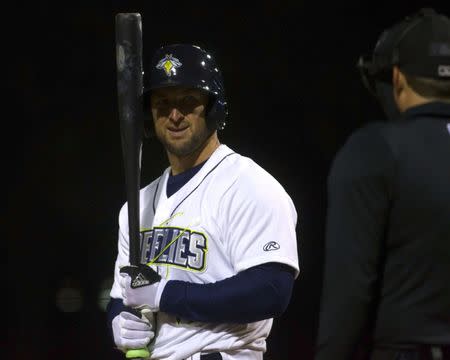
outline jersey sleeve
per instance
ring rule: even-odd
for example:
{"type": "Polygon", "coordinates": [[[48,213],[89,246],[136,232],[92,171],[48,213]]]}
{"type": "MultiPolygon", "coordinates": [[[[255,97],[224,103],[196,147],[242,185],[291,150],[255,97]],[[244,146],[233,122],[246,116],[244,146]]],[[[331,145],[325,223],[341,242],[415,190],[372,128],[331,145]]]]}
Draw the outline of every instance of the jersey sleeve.
{"type": "Polygon", "coordinates": [[[129,264],[129,245],[128,234],[123,231],[123,227],[124,225],[122,220],[127,216],[125,207],[124,209],[123,207],[119,215],[119,226],[117,248],[117,255],[114,268],[114,279],[110,294],[111,298],[122,298],[120,284],[119,286],[120,272],[121,267],[129,264]]]}
{"type": "Polygon", "coordinates": [[[225,195],[220,208],[221,227],[224,234],[224,243],[234,268],[238,272],[263,263],[276,262],[285,264],[293,268],[297,277],[299,271],[296,234],[297,212],[291,199],[282,186],[263,169],[252,169],[242,174],[225,195]]]}
{"type": "Polygon", "coordinates": [[[324,273],[316,354],[315,360],[330,359],[350,359],[354,353],[363,337],[366,328],[370,323],[376,286],[379,277],[378,270],[381,260],[384,234],[389,210],[392,179],[395,169],[395,162],[389,147],[382,137],[378,124],[374,124],[358,131],[352,135],[334,159],[328,178],[328,202],[326,226],[324,262],[324,273]]]}

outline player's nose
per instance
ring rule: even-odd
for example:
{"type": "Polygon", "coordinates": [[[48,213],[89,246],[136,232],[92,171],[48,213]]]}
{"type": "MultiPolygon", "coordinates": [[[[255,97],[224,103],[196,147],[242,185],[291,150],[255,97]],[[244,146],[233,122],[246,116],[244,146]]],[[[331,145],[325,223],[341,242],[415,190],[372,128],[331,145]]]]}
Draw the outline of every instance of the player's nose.
{"type": "Polygon", "coordinates": [[[176,107],[172,108],[169,114],[169,119],[174,122],[178,122],[182,120],[183,116],[183,115],[176,107]]]}

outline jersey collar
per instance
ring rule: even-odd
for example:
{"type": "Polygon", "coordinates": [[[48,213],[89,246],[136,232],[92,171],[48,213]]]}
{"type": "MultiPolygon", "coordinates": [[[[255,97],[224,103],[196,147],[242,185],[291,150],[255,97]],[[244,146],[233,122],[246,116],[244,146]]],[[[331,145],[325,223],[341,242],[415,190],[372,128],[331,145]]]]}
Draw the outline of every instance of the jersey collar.
{"type": "Polygon", "coordinates": [[[403,114],[403,118],[426,117],[441,118],[444,120],[449,121],[450,117],[450,104],[436,101],[413,107],[407,110],[403,114]]]}
{"type": "Polygon", "coordinates": [[[172,215],[178,210],[181,204],[199,188],[200,188],[203,181],[214,172],[227,157],[236,153],[227,146],[222,143],[213,153],[197,173],[188,181],[178,191],[168,198],[167,197],[167,184],[170,173],[170,167],[166,168],[163,174],[160,178],[158,189],[157,204],[157,208],[161,206],[165,207],[166,209],[171,208],[172,215]]]}

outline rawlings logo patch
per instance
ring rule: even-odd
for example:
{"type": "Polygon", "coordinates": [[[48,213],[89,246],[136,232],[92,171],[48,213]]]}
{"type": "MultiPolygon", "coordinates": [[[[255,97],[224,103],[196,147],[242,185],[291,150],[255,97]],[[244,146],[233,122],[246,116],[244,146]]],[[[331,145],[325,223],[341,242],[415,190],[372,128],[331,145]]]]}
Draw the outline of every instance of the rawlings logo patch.
{"type": "Polygon", "coordinates": [[[273,241],[270,242],[264,245],[263,250],[266,251],[270,251],[277,250],[281,247],[280,246],[277,242],[273,241]]]}

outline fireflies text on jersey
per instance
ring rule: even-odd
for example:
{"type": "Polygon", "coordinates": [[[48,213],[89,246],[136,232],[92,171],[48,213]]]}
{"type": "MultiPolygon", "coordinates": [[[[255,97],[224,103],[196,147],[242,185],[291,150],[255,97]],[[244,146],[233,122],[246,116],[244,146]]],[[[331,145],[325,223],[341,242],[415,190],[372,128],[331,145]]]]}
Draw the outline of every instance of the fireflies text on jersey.
{"type": "Polygon", "coordinates": [[[143,244],[142,249],[142,263],[152,263],[156,265],[169,265],[184,268],[187,270],[204,271],[206,263],[207,240],[204,234],[187,229],[175,227],[156,227],[142,232],[141,236],[143,244]]]}

